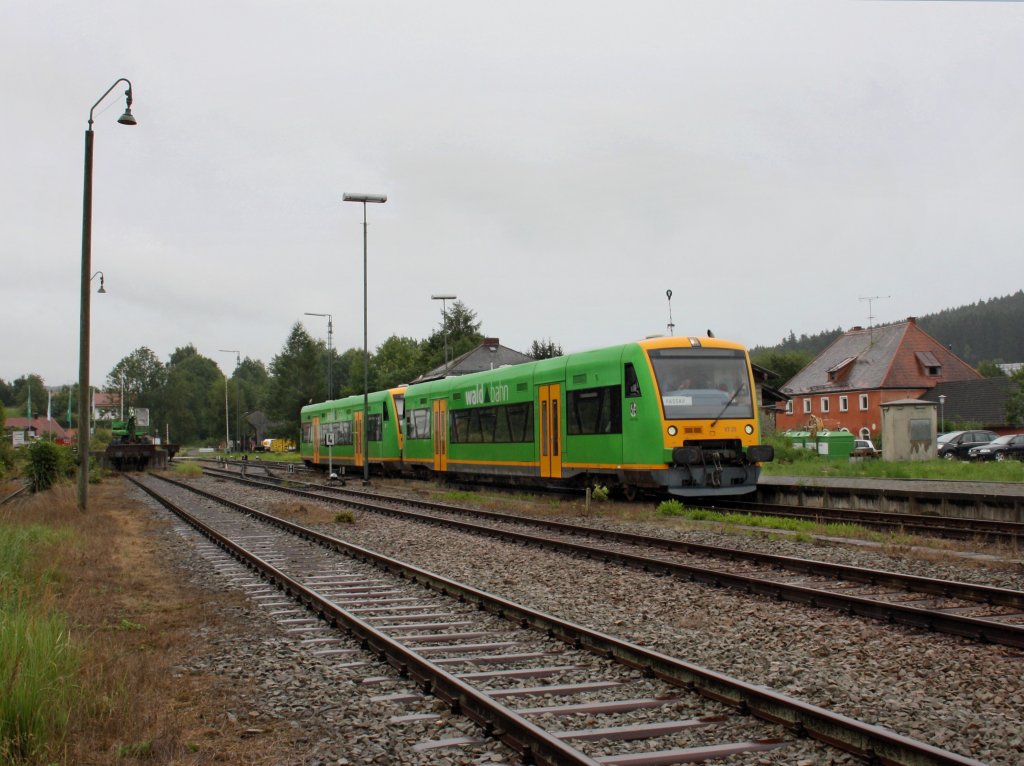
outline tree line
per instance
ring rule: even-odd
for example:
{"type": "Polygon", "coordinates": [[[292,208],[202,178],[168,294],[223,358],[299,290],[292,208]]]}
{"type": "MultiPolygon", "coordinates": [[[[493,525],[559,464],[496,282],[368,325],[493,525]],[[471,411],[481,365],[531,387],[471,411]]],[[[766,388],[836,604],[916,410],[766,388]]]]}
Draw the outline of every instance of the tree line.
{"type": "MultiPolygon", "coordinates": [[[[261,412],[268,421],[267,432],[270,436],[295,437],[301,407],[310,403],[362,393],[364,380],[364,356],[362,348],[328,351],[326,342],[310,335],[301,322],[294,323],[280,351],[268,363],[247,357],[240,359],[230,375],[190,344],[175,349],[165,364],[148,346],[135,349],[115,364],[98,390],[118,394],[123,390],[125,407],[148,407],[151,423],[162,436],[168,435],[173,442],[187,444],[222,443],[225,430],[225,396],[230,414],[230,432],[235,433],[238,414],[261,412]],[[328,368],[332,390],[328,393],[328,368]]],[[[425,339],[391,336],[368,355],[368,381],[371,392],[406,383],[444,364],[446,347],[449,361],[477,347],[485,339],[475,312],[458,300],[449,308],[439,326],[425,339]]],[[[48,398],[52,417],[67,426],[69,410],[77,408],[77,383],[49,392],[39,374],[27,374],[8,383],[0,379],[0,399],[10,415],[26,415],[29,401],[34,415],[46,415],[48,398]]],[[[561,355],[561,347],[549,339],[534,341],[529,352],[535,359],[561,355]]],[[[71,427],[78,427],[77,413],[71,412],[71,427]]]]}

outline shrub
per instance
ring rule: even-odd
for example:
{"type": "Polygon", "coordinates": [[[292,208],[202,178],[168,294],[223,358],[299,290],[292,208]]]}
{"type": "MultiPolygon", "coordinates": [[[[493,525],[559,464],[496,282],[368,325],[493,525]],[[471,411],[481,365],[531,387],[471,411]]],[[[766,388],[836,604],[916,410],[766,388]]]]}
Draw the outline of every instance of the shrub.
{"type": "Polygon", "coordinates": [[[682,515],[687,511],[681,501],[674,499],[670,499],[661,502],[658,506],[656,512],[660,516],[677,516],[682,515]]]}
{"type": "Polygon", "coordinates": [[[596,485],[592,489],[591,494],[592,500],[603,502],[608,500],[609,496],[609,490],[607,486],[601,485],[596,485]]]}
{"type": "Polygon", "coordinates": [[[176,461],[174,468],[175,473],[179,476],[186,478],[196,478],[203,475],[203,470],[200,464],[192,462],[187,462],[177,463],[176,461]]]}
{"type": "Polygon", "coordinates": [[[346,523],[350,524],[355,522],[354,514],[350,511],[345,510],[337,513],[334,517],[334,521],[338,523],[346,523]]]}
{"type": "Polygon", "coordinates": [[[60,479],[73,476],[76,468],[75,457],[68,448],[59,446],[44,440],[37,440],[28,447],[28,460],[25,467],[26,474],[33,487],[33,491],[39,492],[47,489],[60,479]]]}

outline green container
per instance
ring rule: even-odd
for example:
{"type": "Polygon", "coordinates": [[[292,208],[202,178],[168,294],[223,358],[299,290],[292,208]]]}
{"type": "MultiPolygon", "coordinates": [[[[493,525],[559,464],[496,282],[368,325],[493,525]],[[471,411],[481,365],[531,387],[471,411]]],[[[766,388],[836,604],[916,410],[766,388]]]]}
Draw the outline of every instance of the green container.
{"type": "Polygon", "coordinates": [[[810,436],[808,431],[795,431],[791,430],[782,433],[781,436],[788,440],[791,446],[795,448],[802,449],[806,447],[807,440],[810,436]]]}
{"type": "Polygon", "coordinates": [[[808,437],[807,444],[808,448],[816,448],[820,456],[838,460],[848,460],[854,448],[854,437],[852,433],[844,431],[821,431],[814,437],[808,437]]]}

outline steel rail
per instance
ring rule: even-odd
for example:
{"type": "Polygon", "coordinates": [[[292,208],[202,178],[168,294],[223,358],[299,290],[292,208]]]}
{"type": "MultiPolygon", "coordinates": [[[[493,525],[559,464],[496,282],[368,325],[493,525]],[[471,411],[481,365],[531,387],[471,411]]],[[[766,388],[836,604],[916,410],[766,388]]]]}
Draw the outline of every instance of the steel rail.
{"type": "Polygon", "coordinates": [[[30,485],[26,483],[21,487],[13,492],[9,494],[0,500],[0,506],[1,506],[14,499],[20,496],[28,490],[30,485]]]}
{"type": "Polygon", "coordinates": [[[950,516],[935,516],[840,508],[823,508],[804,506],[780,505],[723,499],[715,499],[706,506],[716,510],[735,510],[757,515],[773,516],[820,521],[824,519],[849,523],[855,523],[885,531],[900,530],[913,533],[936,534],[955,539],[969,539],[980,537],[1016,542],[1024,540],[1024,523],[950,516]]]}
{"type": "MultiPolygon", "coordinates": [[[[897,513],[870,510],[767,504],[744,500],[724,498],[710,498],[701,504],[712,510],[738,510],[753,514],[801,519],[819,522],[830,520],[846,523],[858,523],[866,527],[888,532],[896,530],[914,534],[935,535],[952,539],[968,540],[979,537],[1016,543],[1024,540],[1024,523],[989,519],[897,513]]],[[[282,467],[280,463],[255,463],[262,468],[266,468],[269,477],[270,471],[282,467]]],[[[241,461],[224,461],[223,465],[241,465],[241,461]]],[[[355,488],[346,491],[359,493],[355,488]]],[[[958,497],[964,493],[955,493],[958,497]]]]}
{"type": "MultiPolygon", "coordinates": [[[[143,483],[129,475],[128,479],[237,559],[261,574],[333,627],[342,628],[359,640],[364,648],[392,666],[403,676],[412,678],[424,691],[441,699],[455,712],[466,716],[482,727],[489,735],[500,739],[526,758],[544,766],[600,766],[600,762],[587,756],[458,678],[387,636],[230,539],[143,483]]],[[[284,530],[364,560],[372,560],[372,552],[352,546],[261,512],[229,502],[230,507],[274,524],[284,530]]],[[[218,499],[208,493],[199,492],[205,497],[218,499]]],[[[193,488],[174,482],[178,486],[188,490],[193,488]]]]}
{"type": "MultiPolygon", "coordinates": [[[[588,558],[621,563],[644,571],[668,574],[687,580],[817,607],[828,608],[845,613],[957,636],[977,641],[1024,648],[1024,626],[916,607],[795,584],[768,580],[761,577],[734,573],[560,540],[506,530],[379,505],[365,500],[356,500],[239,477],[228,472],[226,478],[307,498],[341,503],[371,512],[389,514],[484,535],[495,536],[556,551],[574,553],[588,558]]],[[[1009,589],[907,575],[881,570],[865,569],[824,562],[673,541],[662,538],[603,531],[556,522],[529,520],[530,524],[583,534],[690,553],[694,552],[734,560],[745,560],[806,574],[869,584],[1017,609],[1024,609],[1024,592],[1009,589]]],[[[471,511],[481,515],[506,516],[485,511],[471,511]]],[[[506,517],[517,523],[524,523],[522,517],[506,517]]],[[[465,511],[460,508],[445,507],[447,511],[465,511]]]]}
{"type": "MultiPolygon", "coordinates": [[[[583,648],[728,705],[763,720],[776,723],[801,736],[808,736],[874,762],[896,766],[984,766],[983,762],[929,745],[876,725],[865,723],[763,687],[743,682],[707,668],[642,647],[488,593],[381,554],[163,476],[154,475],[164,481],[223,504],[329,548],[377,566],[415,584],[419,584],[565,642],[576,648],[583,648]]],[[[415,654],[405,650],[388,659],[400,672],[407,673],[455,709],[465,713],[516,750],[525,745],[518,738],[544,732],[523,719],[524,729],[502,729],[502,724],[476,719],[492,706],[488,697],[467,687],[473,694],[460,697],[464,683],[444,672],[440,677],[441,686],[434,686],[432,665],[415,654]]],[[[325,617],[368,634],[375,631],[368,625],[328,603],[321,613],[322,598],[307,595],[301,584],[296,588],[299,598],[308,597],[311,608],[325,617]]],[[[379,656],[395,643],[383,635],[379,643],[363,639],[379,656]]],[[[132,481],[163,503],[158,494],[130,477],[132,481]]],[[[544,753],[531,749],[525,753],[539,762],[544,753]]],[[[550,764],[588,763],[592,761],[554,761],[550,764]]]]}

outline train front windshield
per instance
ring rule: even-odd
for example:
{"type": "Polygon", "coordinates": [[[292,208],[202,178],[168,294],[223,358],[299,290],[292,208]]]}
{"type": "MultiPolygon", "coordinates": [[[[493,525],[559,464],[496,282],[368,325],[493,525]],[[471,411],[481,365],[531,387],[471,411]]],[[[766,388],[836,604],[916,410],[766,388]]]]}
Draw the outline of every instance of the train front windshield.
{"type": "Polygon", "coordinates": [[[742,350],[710,348],[670,348],[650,350],[649,354],[657,381],[666,419],[692,420],[697,419],[753,419],[753,403],[745,354],[742,350]]]}

